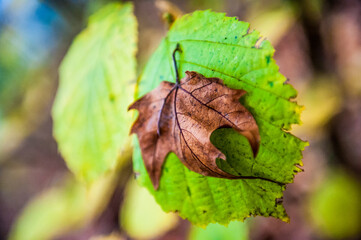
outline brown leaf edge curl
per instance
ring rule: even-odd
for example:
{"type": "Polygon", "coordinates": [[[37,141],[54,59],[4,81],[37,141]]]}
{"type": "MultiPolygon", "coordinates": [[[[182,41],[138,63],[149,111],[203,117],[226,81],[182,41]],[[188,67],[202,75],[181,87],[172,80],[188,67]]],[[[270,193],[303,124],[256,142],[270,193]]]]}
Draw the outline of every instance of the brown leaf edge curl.
{"type": "Polygon", "coordinates": [[[232,128],[247,138],[251,146],[255,156],[259,148],[260,136],[257,124],[250,112],[239,102],[240,97],[247,93],[243,90],[231,89],[225,86],[220,78],[207,78],[196,72],[186,71],[186,75],[183,79],[179,80],[177,65],[175,59],[175,52],[180,51],[179,44],[172,54],[176,75],[176,83],[164,81],[156,88],[132,104],[128,110],[135,109],[139,110],[139,116],[132,127],[131,134],[135,133],[138,136],[143,160],[155,189],[158,189],[163,162],[170,152],[174,152],[187,168],[202,175],[230,179],[261,179],[279,184],[284,184],[266,178],[251,176],[235,176],[220,169],[216,164],[216,158],[227,158],[210,141],[210,137],[213,131],[220,128],[232,128]]]}

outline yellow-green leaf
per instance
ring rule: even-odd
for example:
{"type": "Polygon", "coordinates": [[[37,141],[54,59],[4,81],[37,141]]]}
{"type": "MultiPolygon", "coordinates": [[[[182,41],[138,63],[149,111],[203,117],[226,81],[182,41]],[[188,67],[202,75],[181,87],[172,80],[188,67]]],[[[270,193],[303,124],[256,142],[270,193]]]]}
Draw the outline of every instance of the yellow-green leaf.
{"type": "Polygon", "coordinates": [[[70,169],[79,179],[90,182],[96,179],[105,172],[114,169],[117,164],[117,156],[127,149],[129,144],[128,136],[132,118],[127,111],[127,107],[133,100],[134,93],[136,61],[135,57],[137,46],[137,23],[133,11],[133,6],[129,3],[125,4],[111,3],[103,8],[90,17],[88,26],[77,36],[64,59],[61,65],[59,87],[53,108],[54,132],[61,153],[70,169]]]}
{"type": "Polygon", "coordinates": [[[146,189],[142,187],[135,181],[131,180],[128,184],[123,205],[120,212],[121,221],[120,222],[123,228],[132,239],[151,239],[159,237],[177,225],[179,217],[175,214],[171,213],[165,213],[155,201],[152,195],[146,189]]]}
{"type": "MultiPolygon", "coordinates": [[[[54,239],[54,237],[65,234],[70,231],[78,229],[86,225],[96,217],[103,211],[110,199],[119,178],[119,171],[122,169],[119,165],[119,170],[105,174],[88,186],[78,181],[72,176],[66,176],[60,184],[49,189],[38,195],[29,202],[21,213],[17,220],[14,224],[11,231],[9,240],[41,240],[54,239]]],[[[131,157],[128,154],[122,162],[131,157]]]]}

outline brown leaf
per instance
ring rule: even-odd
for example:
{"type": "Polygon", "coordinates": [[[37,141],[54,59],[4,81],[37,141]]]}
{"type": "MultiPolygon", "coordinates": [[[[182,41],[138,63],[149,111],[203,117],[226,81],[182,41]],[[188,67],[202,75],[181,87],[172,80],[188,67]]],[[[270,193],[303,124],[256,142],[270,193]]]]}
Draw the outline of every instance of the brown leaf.
{"type": "Polygon", "coordinates": [[[251,114],[239,101],[240,97],[245,94],[244,90],[231,89],[223,85],[222,79],[214,78],[207,78],[196,72],[188,72],[179,84],[164,81],[155,89],[131,105],[128,109],[135,109],[139,110],[139,116],[132,128],[131,133],[136,133],[139,139],[143,160],[155,188],[158,188],[163,163],[169,152],[174,152],[183,163],[191,170],[206,176],[225,178],[241,178],[225,172],[218,168],[216,164],[216,158],[226,158],[210,141],[210,136],[214,130],[224,127],[233,128],[248,139],[255,154],[258,150],[260,138],[257,124],[251,114]]]}

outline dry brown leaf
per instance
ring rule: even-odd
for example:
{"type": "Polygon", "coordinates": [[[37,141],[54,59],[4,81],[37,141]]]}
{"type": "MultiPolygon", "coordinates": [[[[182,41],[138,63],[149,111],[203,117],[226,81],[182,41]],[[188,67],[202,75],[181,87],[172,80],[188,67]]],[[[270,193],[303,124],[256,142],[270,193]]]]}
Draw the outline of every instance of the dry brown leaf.
{"type": "Polygon", "coordinates": [[[186,76],[178,84],[164,81],[155,89],[131,105],[128,109],[135,109],[139,110],[139,116],[132,128],[131,133],[137,133],[144,162],[153,184],[157,190],[163,163],[168,153],[174,152],[188,169],[203,175],[224,178],[241,178],[222,171],[216,164],[216,158],[226,158],[210,141],[210,136],[214,130],[224,127],[233,128],[248,139],[255,154],[258,150],[260,138],[258,127],[252,115],[239,101],[240,97],[245,94],[245,90],[237,90],[226,87],[221,79],[215,78],[207,78],[196,72],[186,72],[186,76]]]}

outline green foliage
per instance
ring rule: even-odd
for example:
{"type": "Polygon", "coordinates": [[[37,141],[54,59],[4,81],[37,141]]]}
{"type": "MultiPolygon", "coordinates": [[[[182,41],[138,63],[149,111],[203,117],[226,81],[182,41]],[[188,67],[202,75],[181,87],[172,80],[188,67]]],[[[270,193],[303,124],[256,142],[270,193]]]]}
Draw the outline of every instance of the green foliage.
{"type": "Polygon", "coordinates": [[[120,221],[123,230],[125,230],[128,236],[133,239],[155,239],[161,236],[176,226],[179,218],[176,214],[169,213],[165,213],[156,202],[148,190],[140,186],[135,180],[131,179],[128,183],[124,201],[120,213],[120,221]]]}
{"type": "Polygon", "coordinates": [[[54,134],[61,152],[69,167],[79,179],[90,182],[96,179],[105,172],[114,169],[117,165],[117,158],[122,152],[129,151],[129,142],[128,138],[132,117],[127,111],[128,105],[133,101],[135,82],[136,62],[135,58],[137,38],[137,23],[133,13],[133,8],[130,3],[124,4],[113,3],[106,6],[90,17],[88,27],[80,33],[74,41],[60,68],[60,83],[53,110],[54,126],[54,134]]]}
{"type": "Polygon", "coordinates": [[[56,236],[81,227],[88,223],[96,216],[103,211],[111,196],[116,185],[117,176],[120,172],[116,171],[105,175],[100,178],[90,186],[86,186],[78,181],[72,176],[67,176],[63,182],[58,186],[53,187],[35,197],[25,208],[12,228],[9,239],[12,240],[21,240],[25,239],[29,240],[52,239],[56,236]]]}
{"type": "Polygon", "coordinates": [[[208,228],[203,229],[199,227],[192,226],[190,233],[189,239],[192,240],[205,240],[203,239],[212,240],[247,240],[248,238],[248,232],[246,223],[238,222],[231,222],[227,227],[219,224],[210,224],[206,227],[208,228]]]}
{"type": "Polygon", "coordinates": [[[10,240],[30,239],[28,240],[45,239],[49,239],[58,234],[74,226],[83,215],[84,208],[83,206],[85,202],[84,200],[85,194],[84,195],[85,189],[71,181],[65,182],[63,188],[55,188],[51,189],[34,199],[27,206],[15,224],[10,235],[10,240]]]}
{"type": "Polygon", "coordinates": [[[323,183],[319,186],[311,197],[309,204],[309,215],[314,227],[319,230],[319,234],[331,239],[346,239],[356,237],[361,231],[360,227],[361,225],[361,186],[359,182],[351,176],[346,173],[346,172],[338,170],[329,174],[323,183]]]}
{"type": "Polygon", "coordinates": [[[127,111],[128,105],[133,101],[135,85],[135,74],[136,62],[135,58],[137,37],[137,25],[131,4],[118,4],[114,3],[106,6],[90,17],[88,27],[78,35],[61,65],[60,74],[60,84],[53,109],[54,127],[54,132],[59,148],[69,167],[75,174],[77,178],[70,177],[64,183],[45,192],[31,201],[25,208],[14,225],[10,236],[11,240],[34,239],[52,239],[56,236],[81,227],[88,223],[102,212],[107,204],[118,183],[120,172],[125,163],[131,159],[130,142],[128,136],[132,118],[127,111]]]}
{"type": "MultiPolygon", "coordinates": [[[[307,144],[284,130],[290,130],[290,125],[300,123],[299,117],[302,107],[289,99],[296,97],[297,92],[291,85],[285,84],[286,78],[278,72],[278,67],[273,59],[274,50],[268,41],[262,39],[257,31],[249,31],[249,24],[221,14],[208,11],[198,11],[190,15],[187,15],[176,21],[150,60],[140,79],[138,89],[138,98],[156,87],[162,80],[175,81],[175,73],[172,63],[172,52],[179,42],[182,52],[177,57],[181,78],[186,70],[199,72],[206,77],[220,77],[228,87],[247,90],[247,95],[241,99],[242,103],[254,116],[260,129],[261,145],[257,157],[253,159],[250,148],[244,137],[229,129],[217,130],[212,136],[211,140],[227,157],[227,162],[217,160],[218,165],[228,171],[237,172],[242,175],[261,177],[284,183],[289,183],[293,181],[294,174],[301,170],[295,165],[301,165],[302,151],[307,144]]],[[[179,159],[172,153],[168,156],[164,165],[159,190],[154,190],[144,166],[138,144],[136,144],[133,158],[135,171],[139,173],[139,181],[148,188],[165,211],[178,211],[183,218],[188,218],[192,223],[203,226],[213,222],[227,224],[232,220],[241,220],[252,215],[272,216],[288,222],[288,218],[282,205],[277,199],[281,198],[284,185],[258,179],[244,180],[233,180],[205,177],[190,171],[180,163],[179,159]]]]}
{"type": "Polygon", "coordinates": [[[73,176],[66,176],[60,184],[45,191],[34,198],[28,203],[16,221],[12,228],[9,239],[12,240],[21,240],[25,239],[29,240],[50,239],[73,230],[79,229],[89,223],[103,212],[109,201],[119,181],[119,177],[123,169],[123,163],[131,158],[131,152],[126,153],[118,159],[119,164],[115,170],[106,173],[90,184],[85,184],[79,181],[73,176]]]}

